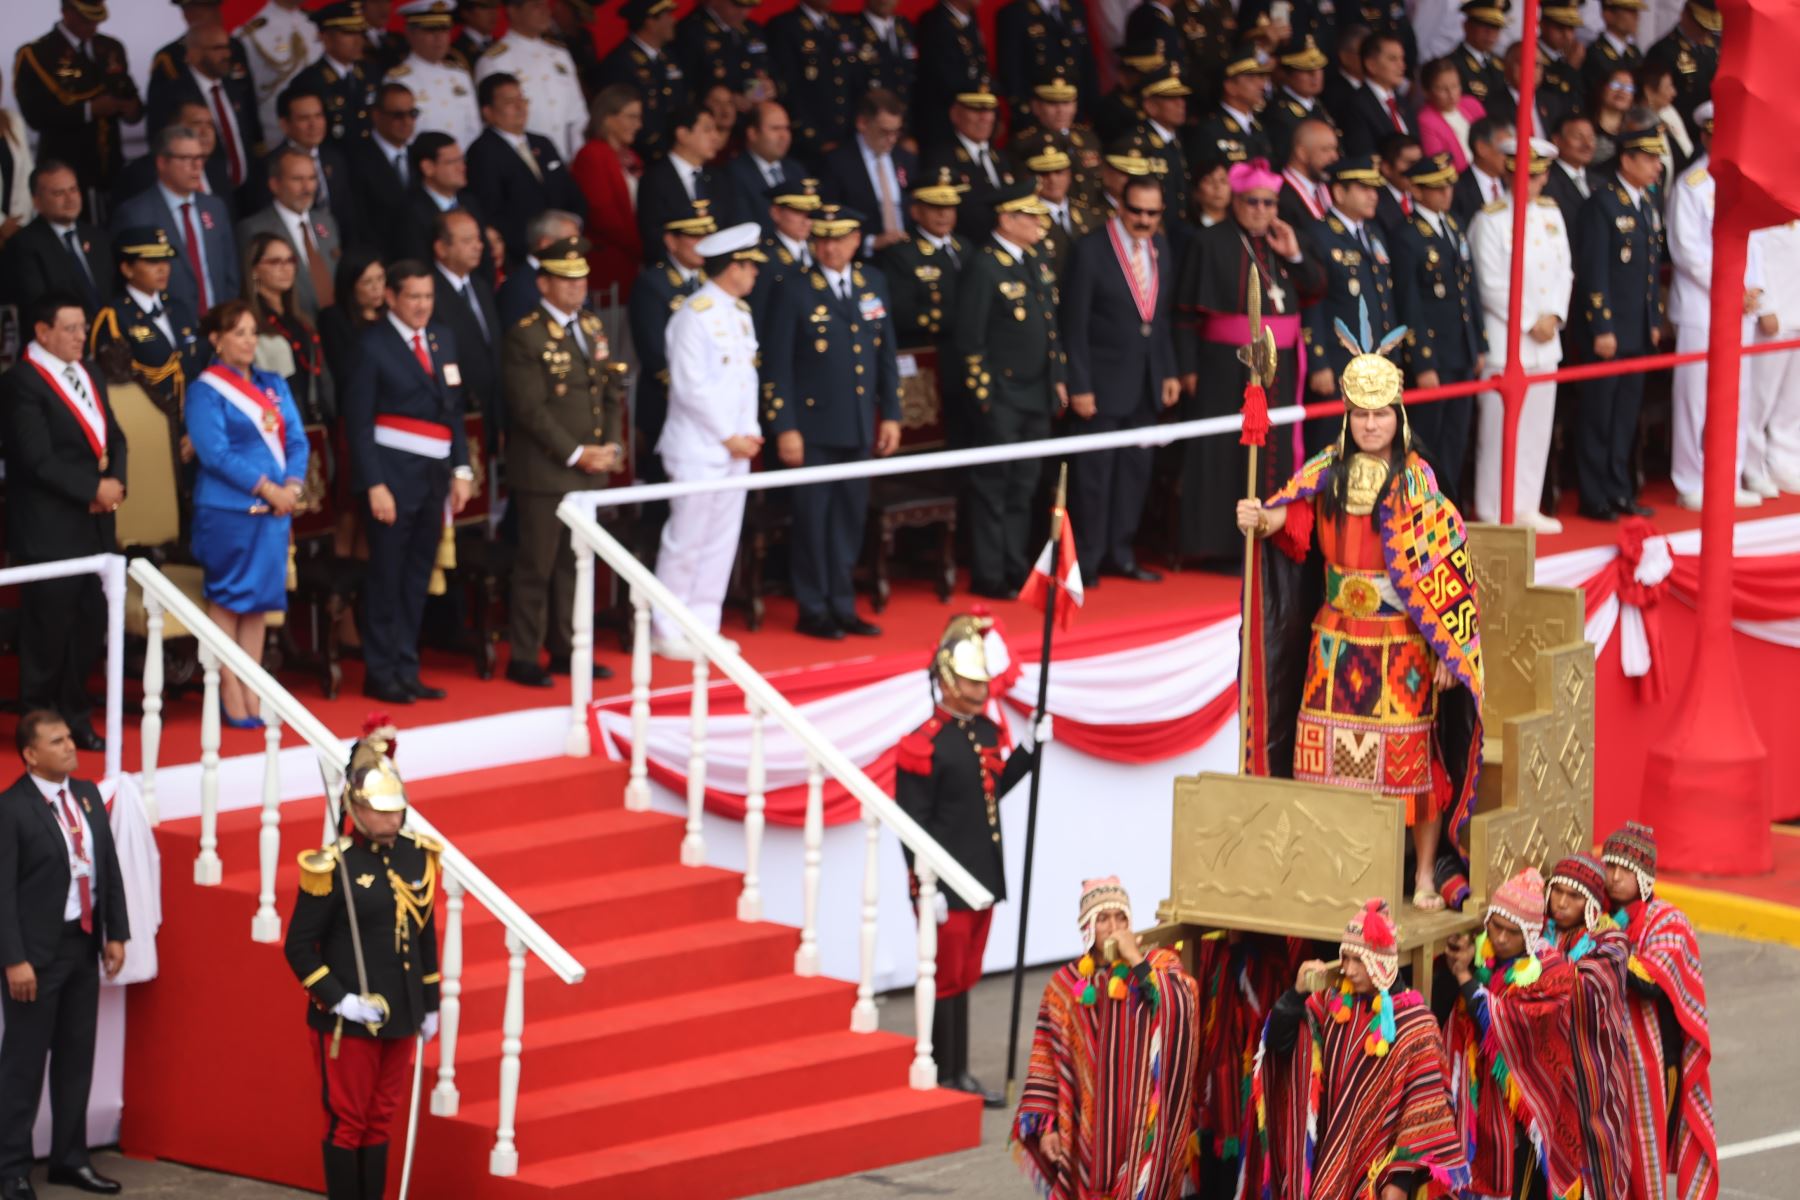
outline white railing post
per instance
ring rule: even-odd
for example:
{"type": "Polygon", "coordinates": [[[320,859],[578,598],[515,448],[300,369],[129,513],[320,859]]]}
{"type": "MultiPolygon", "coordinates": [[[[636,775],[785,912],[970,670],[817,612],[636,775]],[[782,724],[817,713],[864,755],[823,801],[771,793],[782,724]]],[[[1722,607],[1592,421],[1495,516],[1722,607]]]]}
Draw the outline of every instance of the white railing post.
{"type": "Polygon", "coordinates": [[[914,997],[917,1034],[915,1057],[910,1070],[910,1087],[919,1090],[928,1090],[937,1086],[938,1074],[933,1055],[933,1020],[936,1000],[937,912],[938,885],[935,873],[922,859],[915,858],[915,873],[918,883],[917,911],[919,963],[914,997]]]}
{"type": "Polygon", "coordinates": [[[822,858],[823,826],[823,769],[818,757],[808,754],[807,803],[804,822],[803,915],[800,944],[795,955],[795,974],[802,976],[816,976],[821,972],[817,933],[818,898],[822,858]]]}
{"type": "Polygon", "coordinates": [[[443,948],[440,960],[439,1055],[438,1082],[430,1094],[430,1112],[440,1117],[455,1117],[459,1108],[459,1092],[455,1082],[455,1057],[459,1032],[464,901],[462,885],[454,874],[446,873],[444,877],[445,915],[443,948]]]}
{"type": "Polygon", "coordinates": [[[592,551],[570,531],[575,568],[570,672],[571,686],[571,705],[570,724],[565,741],[565,754],[574,757],[588,757],[591,751],[588,711],[593,693],[594,585],[595,562],[592,551]]]}
{"type": "Polygon", "coordinates": [[[633,610],[632,682],[631,705],[632,737],[629,779],[625,794],[624,808],[633,811],[649,811],[651,802],[647,773],[647,740],[650,708],[649,700],[651,673],[651,613],[648,597],[635,585],[630,591],[633,610]]]}
{"type": "Polygon", "coordinates": [[[280,774],[281,728],[280,717],[271,709],[262,713],[265,724],[265,763],[259,844],[260,882],[257,913],[253,919],[252,939],[260,943],[274,943],[281,940],[281,922],[275,908],[275,887],[280,848],[280,774]]]}
{"type": "Polygon", "coordinates": [[[686,832],[680,850],[680,864],[690,867],[703,866],[705,861],[705,849],[702,829],[705,797],[706,760],[706,723],[708,707],[708,685],[710,664],[703,653],[694,658],[690,715],[690,747],[688,767],[686,832]]]}
{"type": "Polygon", "coordinates": [[[141,736],[141,778],[140,789],[147,818],[151,826],[159,823],[159,811],[156,793],[156,772],[163,722],[162,718],[164,679],[163,646],[164,612],[161,602],[146,589],[141,588],[147,623],[147,638],[144,667],[141,736]]]}
{"type": "Polygon", "coordinates": [[[874,981],[878,934],[880,821],[873,809],[864,804],[863,819],[865,830],[865,872],[862,909],[860,971],[857,1000],[853,1008],[851,1030],[857,1033],[870,1033],[878,1029],[878,1014],[874,999],[874,981]]]}
{"type": "Polygon", "coordinates": [[[737,912],[739,921],[759,921],[762,916],[762,900],[760,888],[760,855],[765,826],[765,780],[764,746],[765,714],[761,705],[751,700],[747,705],[751,723],[751,737],[747,781],[746,811],[744,821],[745,843],[745,872],[737,912]]]}
{"type": "Polygon", "coordinates": [[[518,934],[508,930],[506,937],[508,956],[508,980],[504,1008],[500,1067],[497,1140],[490,1154],[490,1175],[511,1176],[518,1172],[519,1156],[515,1141],[515,1124],[521,1065],[522,1035],[524,1020],[524,982],[526,959],[524,944],[518,934]]]}
{"type": "Polygon", "coordinates": [[[198,856],[195,865],[195,883],[202,886],[217,886],[222,880],[222,866],[217,850],[218,777],[220,757],[220,667],[217,655],[202,644],[199,653],[203,674],[203,703],[201,733],[201,831],[198,856]]]}

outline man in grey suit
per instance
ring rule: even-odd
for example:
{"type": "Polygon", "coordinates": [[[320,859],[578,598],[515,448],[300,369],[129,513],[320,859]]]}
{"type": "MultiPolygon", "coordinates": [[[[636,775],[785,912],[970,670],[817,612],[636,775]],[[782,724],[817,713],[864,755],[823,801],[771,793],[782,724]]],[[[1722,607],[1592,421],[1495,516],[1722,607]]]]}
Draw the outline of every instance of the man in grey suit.
{"type": "Polygon", "coordinates": [[[286,239],[293,247],[299,262],[295,287],[295,304],[306,321],[316,324],[318,310],[333,303],[333,278],[343,249],[337,220],[326,205],[314,203],[318,195],[317,163],[309,151],[289,143],[270,157],[268,181],[273,203],[238,223],[237,233],[240,249],[259,233],[274,233],[286,239]]]}
{"type": "Polygon", "coordinates": [[[241,275],[227,207],[219,197],[200,191],[206,157],[193,130],[175,124],[160,131],[153,144],[157,182],[126,200],[113,212],[111,231],[140,226],[165,229],[179,252],[173,264],[167,291],[201,316],[215,304],[238,295],[241,275]]]}

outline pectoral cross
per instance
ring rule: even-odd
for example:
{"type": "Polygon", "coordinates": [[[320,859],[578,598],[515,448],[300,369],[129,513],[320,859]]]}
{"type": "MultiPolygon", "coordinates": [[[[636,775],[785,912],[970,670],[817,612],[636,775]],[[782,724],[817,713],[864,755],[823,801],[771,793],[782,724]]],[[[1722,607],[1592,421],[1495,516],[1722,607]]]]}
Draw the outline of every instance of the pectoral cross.
{"type": "Polygon", "coordinates": [[[1266,290],[1275,313],[1285,313],[1285,291],[1275,279],[1271,277],[1266,290]]]}

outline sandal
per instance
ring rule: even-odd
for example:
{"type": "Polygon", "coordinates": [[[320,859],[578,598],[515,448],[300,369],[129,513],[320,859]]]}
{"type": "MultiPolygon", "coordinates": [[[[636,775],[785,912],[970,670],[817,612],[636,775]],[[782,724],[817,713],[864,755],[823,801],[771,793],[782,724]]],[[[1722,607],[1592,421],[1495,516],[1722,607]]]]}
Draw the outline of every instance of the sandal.
{"type": "Polygon", "coordinates": [[[1444,911],[1447,903],[1434,887],[1426,890],[1416,891],[1411,902],[1414,908],[1427,912],[1435,912],[1444,911]]]}

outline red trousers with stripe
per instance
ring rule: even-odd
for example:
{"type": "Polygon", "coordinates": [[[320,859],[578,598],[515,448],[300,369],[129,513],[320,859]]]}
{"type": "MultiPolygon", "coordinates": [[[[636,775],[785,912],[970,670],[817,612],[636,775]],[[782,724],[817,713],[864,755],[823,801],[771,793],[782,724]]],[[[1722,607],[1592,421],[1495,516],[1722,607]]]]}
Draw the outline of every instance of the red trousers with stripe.
{"type": "Polygon", "coordinates": [[[415,1038],[341,1037],[336,1059],[330,1057],[331,1034],[313,1029],[315,1059],[319,1066],[325,1119],[324,1141],[348,1149],[389,1143],[389,1127],[398,1108],[409,1100],[415,1038]]]}
{"type": "Polygon", "coordinates": [[[981,979],[983,959],[994,912],[990,908],[982,911],[952,909],[944,923],[939,925],[936,983],[937,999],[947,999],[969,991],[981,979]]]}

